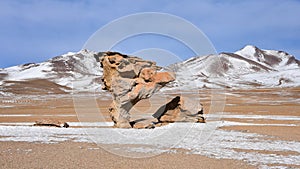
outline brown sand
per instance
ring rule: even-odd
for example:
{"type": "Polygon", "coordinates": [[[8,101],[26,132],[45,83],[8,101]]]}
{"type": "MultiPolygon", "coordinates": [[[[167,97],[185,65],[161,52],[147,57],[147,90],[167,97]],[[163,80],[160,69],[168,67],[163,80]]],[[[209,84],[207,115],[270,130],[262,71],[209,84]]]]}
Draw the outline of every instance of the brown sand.
{"type": "MultiPolygon", "coordinates": [[[[65,142],[57,144],[47,144],[16,142],[0,142],[0,168],[253,168],[255,167],[241,161],[210,158],[198,155],[190,155],[182,153],[170,154],[165,154],[145,159],[134,159],[117,156],[100,149],[88,149],[98,147],[96,144],[65,142]]],[[[199,97],[204,106],[204,112],[207,113],[212,109],[211,103],[212,93],[219,93],[221,100],[226,94],[224,111],[232,114],[251,115],[275,115],[300,116],[300,105],[299,101],[300,95],[300,88],[280,88],[276,89],[238,90],[223,90],[217,91],[205,90],[198,92],[187,94],[185,95],[192,98],[199,97]]],[[[7,107],[0,107],[0,115],[9,114],[30,114],[34,116],[23,117],[19,116],[0,117],[0,122],[33,122],[37,120],[46,118],[51,119],[72,122],[78,121],[78,117],[74,108],[73,99],[71,95],[60,95],[60,98],[55,95],[35,100],[35,96],[27,96],[20,99],[12,98],[0,98],[0,104],[7,107]],[[67,116],[57,116],[62,114],[67,116]]],[[[287,140],[300,141],[299,125],[299,121],[256,120],[254,119],[232,119],[221,119],[230,121],[271,124],[298,124],[298,126],[291,127],[283,126],[237,126],[223,127],[224,130],[236,130],[246,132],[252,132],[272,136],[276,139],[287,140]]],[[[107,109],[112,100],[104,100],[100,97],[96,97],[97,106],[107,121],[110,121],[107,109]]],[[[140,116],[142,112],[148,110],[150,103],[146,101],[140,102],[137,109],[133,112],[133,116],[140,116]]],[[[88,110],[89,101],[84,102],[84,96],[80,104],[88,110]]],[[[97,113],[93,119],[97,118],[97,113]]],[[[171,98],[172,94],[167,96],[171,98]]],[[[159,105],[151,105],[155,107],[159,105]]]]}
{"type": "Polygon", "coordinates": [[[42,144],[34,143],[12,142],[4,142],[0,144],[0,168],[6,169],[13,168],[45,168],[43,169],[52,168],[103,168],[107,169],[112,168],[122,168],[126,169],[139,168],[163,168],[167,169],[172,168],[211,168],[211,169],[224,167],[233,169],[246,168],[256,168],[241,161],[229,160],[221,160],[209,158],[198,155],[189,155],[181,153],[173,154],[165,153],[157,156],[146,158],[128,158],[115,155],[105,151],[94,144],[67,142],[56,144],[42,144]]]}

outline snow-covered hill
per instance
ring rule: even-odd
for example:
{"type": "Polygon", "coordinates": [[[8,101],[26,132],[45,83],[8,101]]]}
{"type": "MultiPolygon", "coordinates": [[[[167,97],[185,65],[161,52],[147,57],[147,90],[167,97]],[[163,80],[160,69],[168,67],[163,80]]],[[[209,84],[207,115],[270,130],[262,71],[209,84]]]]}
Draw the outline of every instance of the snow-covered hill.
{"type": "Polygon", "coordinates": [[[191,58],[185,61],[171,65],[168,68],[177,72],[177,81],[172,85],[179,88],[187,88],[189,89],[197,87],[217,88],[237,88],[270,87],[293,87],[300,86],[300,61],[293,56],[283,51],[267,50],[263,50],[249,45],[234,53],[221,53],[217,55],[211,55],[191,58]]]}
{"type": "Polygon", "coordinates": [[[40,63],[30,63],[22,65],[10,67],[4,69],[0,69],[0,80],[1,88],[0,94],[19,93],[33,94],[36,93],[47,93],[51,94],[60,93],[66,93],[84,91],[101,91],[101,82],[102,70],[100,67],[100,63],[96,61],[97,57],[102,55],[102,53],[97,53],[86,50],[82,50],[76,53],[70,52],[66,54],[59,56],[53,58],[47,61],[40,63]]]}
{"type": "MultiPolygon", "coordinates": [[[[246,88],[269,87],[293,87],[300,86],[300,61],[293,56],[283,51],[267,50],[263,50],[249,45],[234,53],[221,53],[217,55],[213,55],[194,57],[182,62],[171,65],[166,68],[175,71],[177,76],[176,81],[169,85],[165,90],[181,89],[212,88],[246,88]]],[[[79,92],[103,92],[101,89],[101,82],[102,70],[99,63],[96,59],[104,53],[99,53],[86,50],[82,50],[76,53],[70,53],[55,57],[47,61],[40,63],[32,63],[1,69],[0,70],[0,95],[17,94],[47,94],[79,92]]]]}
{"type": "Polygon", "coordinates": [[[244,57],[259,63],[267,67],[278,70],[283,70],[288,69],[299,68],[300,64],[300,61],[296,60],[294,56],[292,56],[287,53],[283,51],[269,50],[262,50],[254,46],[250,45],[246,46],[242,49],[234,53],[236,54],[244,57]]]}

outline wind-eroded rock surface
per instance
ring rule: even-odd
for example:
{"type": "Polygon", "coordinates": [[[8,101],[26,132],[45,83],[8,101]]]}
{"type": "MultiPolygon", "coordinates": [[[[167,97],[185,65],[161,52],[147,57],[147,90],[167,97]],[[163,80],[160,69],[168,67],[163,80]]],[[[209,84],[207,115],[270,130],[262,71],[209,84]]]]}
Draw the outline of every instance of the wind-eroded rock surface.
{"type": "MultiPolygon", "coordinates": [[[[103,75],[102,80],[104,84],[103,89],[110,91],[113,96],[113,102],[109,110],[112,119],[115,124],[115,127],[126,128],[152,128],[155,123],[160,123],[162,119],[167,119],[166,122],[173,122],[184,113],[179,112],[185,112],[179,105],[180,98],[175,98],[174,106],[170,108],[168,103],[164,108],[163,106],[158,110],[156,120],[151,120],[147,122],[150,124],[143,125],[139,125],[135,122],[130,122],[130,116],[129,112],[134,105],[141,100],[149,98],[156,92],[170,82],[175,80],[175,76],[173,72],[157,72],[159,69],[155,62],[142,60],[141,58],[128,56],[115,52],[107,52],[100,58],[100,62],[103,69],[103,75]],[[167,118],[166,116],[173,118],[173,120],[167,118]],[[170,112],[176,113],[174,115],[170,112]]],[[[181,119],[180,121],[185,121],[181,119]]]]}

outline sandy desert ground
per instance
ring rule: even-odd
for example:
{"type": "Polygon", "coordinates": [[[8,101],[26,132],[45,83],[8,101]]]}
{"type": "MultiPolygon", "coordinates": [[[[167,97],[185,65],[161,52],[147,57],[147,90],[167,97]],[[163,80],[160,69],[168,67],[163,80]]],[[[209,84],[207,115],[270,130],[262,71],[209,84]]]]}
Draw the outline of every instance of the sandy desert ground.
{"type": "Polygon", "coordinates": [[[119,168],[300,168],[300,88],[278,88],[272,89],[236,90],[231,89],[221,90],[206,89],[198,91],[162,92],[157,94],[150,100],[143,100],[132,112],[132,120],[148,116],[164,102],[179,93],[183,95],[187,104],[201,102],[204,107],[204,112],[207,119],[207,124],[186,124],[178,123],[154,129],[113,129],[108,113],[108,107],[111,101],[109,94],[87,93],[76,94],[38,95],[21,95],[9,96],[0,98],[0,168],[119,168]],[[41,119],[49,119],[65,121],[70,124],[70,128],[37,127],[32,125],[35,121],[41,119]]]}

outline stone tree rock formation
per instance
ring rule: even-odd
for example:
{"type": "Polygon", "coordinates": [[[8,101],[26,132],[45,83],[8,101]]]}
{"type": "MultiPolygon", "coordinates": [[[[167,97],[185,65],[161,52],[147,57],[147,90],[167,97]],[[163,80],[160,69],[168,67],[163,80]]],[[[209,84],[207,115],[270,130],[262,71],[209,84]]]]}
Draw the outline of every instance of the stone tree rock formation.
{"type": "Polygon", "coordinates": [[[153,118],[147,119],[139,119],[135,121],[130,121],[130,115],[129,113],[132,107],[141,100],[149,98],[156,92],[170,82],[175,80],[175,74],[172,72],[158,72],[159,68],[155,62],[142,60],[141,58],[128,56],[115,52],[105,52],[99,59],[103,72],[102,80],[104,85],[103,89],[111,92],[113,97],[113,101],[109,109],[109,112],[115,127],[124,128],[152,128],[166,124],[176,122],[205,122],[202,108],[195,113],[191,112],[184,107],[184,100],[182,96],[177,96],[161,107],[153,114],[153,118]]]}
{"type": "Polygon", "coordinates": [[[103,69],[103,75],[102,80],[104,84],[103,89],[107,90],[111,92],[113,96],[113,102],[109,110],[111,118],[115,124],[115,127],[126,128],[132,128],[132,125],[130,123],[130,116],[129,112],[134,105],[138,102],[143,99],[149,98],[156,92],[163,87],[168,83],[175,80],[174,74],[170,72],[156,72],[160,69],[157,67],[155,62],[143,60],[137,57],[131,57],[115,52],[106,52],[100,59],[101,66],[103,69]]]}

